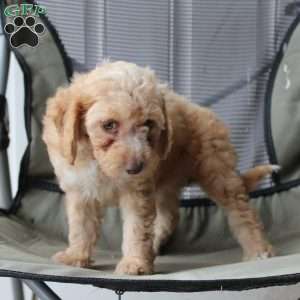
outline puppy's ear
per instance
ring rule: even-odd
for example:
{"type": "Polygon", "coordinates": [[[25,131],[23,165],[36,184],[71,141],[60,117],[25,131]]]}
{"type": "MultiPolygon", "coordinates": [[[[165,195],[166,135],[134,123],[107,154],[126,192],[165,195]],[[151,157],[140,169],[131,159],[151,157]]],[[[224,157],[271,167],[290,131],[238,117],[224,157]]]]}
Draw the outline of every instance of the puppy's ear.
{"type": "Polygon", "coordinates": [[[172,123],[171,119],[166,102],[164,98],[162,98],[162,109],[165,121],[165,127],[161,134],[161,142],[160,144],[162,148],[162,157],[163,159],[167,159],[168,155],[170,152],[172,147],[173,141],[173,130],[172,123]]]}
{"type": "Polygon", "coordinates": [[[84,111],[82,106],[80,102],[76,99],[72,101],[70,98],[72,102],[68,107],[63,118],[63,126],[61,134],[62,140],[61,145],[63,154],[70,164],[74,164],[77,152],[77,142],[80,137],[80,132],[81,122],[83,118],[84,111]]]}

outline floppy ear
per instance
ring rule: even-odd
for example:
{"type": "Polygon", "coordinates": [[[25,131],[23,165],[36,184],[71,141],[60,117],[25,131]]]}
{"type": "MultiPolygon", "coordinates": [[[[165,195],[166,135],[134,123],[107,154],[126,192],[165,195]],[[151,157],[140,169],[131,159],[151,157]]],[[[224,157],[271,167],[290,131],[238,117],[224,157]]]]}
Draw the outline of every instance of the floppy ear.
{"type": "Polygon", "coordinates": [[[166,102],[164,98],[162,96],[162,109],[165,121],[165,127],[161,134],[162,157],[164,160],[167,159],[168,155],[170,152],[172,147],[173,141],[173,130],[171,118],[169,112],[168,114],[168,110],[166,102]]]}
{"type": "Polygon", "coordinates": [[[63,126],[61,134],[62,142],[61,140],[62,151],[64,156],[70,164],[74,164],[77,152],[77,142],[79,138],[80,132],[81,122],[83,118],[83,108],[80,102],[74,100],[68,107],[63,118],[63,126]]]}
{"type": "Polygon", "coordinates": [[[54,96],[47,100],[47,106],[43,122],[44,126],[43,133],[43,139],[47,146],[51,145],[59,151],[70,164],[74,164],[76,158],[78,141],[83,138],[87,139],[86,130],[84,126],[84,117],[89,108],[92,106],[95,101],[93,98],[86,94],[77,85],[71,84],[71,86],[59,88],[54,96]]]}

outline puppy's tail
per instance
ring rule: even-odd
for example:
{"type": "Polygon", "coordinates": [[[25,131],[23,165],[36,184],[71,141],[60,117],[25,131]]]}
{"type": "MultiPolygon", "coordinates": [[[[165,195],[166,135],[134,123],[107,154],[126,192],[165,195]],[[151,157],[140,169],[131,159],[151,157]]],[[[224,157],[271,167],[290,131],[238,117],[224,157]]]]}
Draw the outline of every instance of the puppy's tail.
{"type": "Polygon", "coordinates": [[[248,193],[254,190],[259,182],[260,181],[266,176],[272,174],[273,172],[277,172],[280,170],[280,166],[276,165],[260,165],[249,170],[240,176],[243,180],[248,193]]]}

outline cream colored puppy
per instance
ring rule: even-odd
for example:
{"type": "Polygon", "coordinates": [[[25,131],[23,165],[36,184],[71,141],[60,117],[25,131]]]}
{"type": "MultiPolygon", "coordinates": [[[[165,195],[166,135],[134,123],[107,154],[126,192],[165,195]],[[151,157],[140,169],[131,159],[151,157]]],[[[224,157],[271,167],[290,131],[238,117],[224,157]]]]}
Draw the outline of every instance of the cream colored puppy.
{"type": "Polygon", "coordinates": [[[190,102],[159,83],[152,70],[128,62],[105,63],[89,73],[76,76],[68,87],[60,88],[54,97],[49,99],[45,117],[43,138],[45,142],[61,188],[66,194],[66,205],[69,227],[69,248],[55,255],[56,260],[65,264],[84,267],[89,265],[92,252],[99,234],[102,217],[105,207],[118,204],[121,208],[124,222],[123,235],[123,257],[117,267],[116,272],[124,274],[148,274],[153,272],[154,259],[161,245],[169,238],[177,224],[180,190],[190,179],[199,183],[212,199],[225,209],[233,233],[243,249],[245,258],[249,259],[272,256],[273,252],[271,246],[264,237],[262,226],[255,213],[248,203],[248,191],[254,188],[258,181],[273,170],[273,166],[259,166],[241,176],[236,173],[236,155],[230,142],[228,130],[212,111],[190,102]]]}

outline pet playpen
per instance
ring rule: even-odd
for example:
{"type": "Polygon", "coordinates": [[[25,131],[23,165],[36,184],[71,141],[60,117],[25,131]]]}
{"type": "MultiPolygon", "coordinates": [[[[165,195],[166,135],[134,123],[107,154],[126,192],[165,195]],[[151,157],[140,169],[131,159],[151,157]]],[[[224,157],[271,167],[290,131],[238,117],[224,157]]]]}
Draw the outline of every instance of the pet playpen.
{"type": "MultiPolygon", "coordinates": [[[[37,22],[44,25],[45,32],[38,34],[39,44],[34,47],[23,45],[16,47],[11,43],[12,36],[21,28],[15,26],[11,32],[3,32],[1,38],[0,101],[0,131],[1,194],[3,205],[0,217],[0,275],[23,280],[44,299],[59,299],[42,281],[88,284],[118,291],[159,291],[190,292],[214,290],[241,290],[276,285],[286,285],[300,282],[300,144],[297,138],[300,124],[300,33],[299,16],[300,2],[289,0],[247,0],[243,1],[193,0],[182,1],[173,0],[155,1],[139,0],[83,1],[42,0],[38,2],[47,9],[47,14],[35,16],[37,22]],[[67,229],[61,192],[54,177],[44,144],[41,139],[42,119],[47,98],[54,93],[57,87],[68,83],[74,71],[84,71],[92,68],[104,58],[126,60],[153,67],[161,79],[193,101],[212,108],[230,126],[232,139],[239,155],[239,170],[243,171],[255,165],[270,162],[281,166],[281,173],[267,179],[251,195],[251,201],[260,214],[268,235],[277,250],[277,257],[261,261],[241,262],[241,252],[229,231],[223,211],[217,207],[195,186],[186,187],[182,192],[179,226],[171,240],[163,250],[163,254],[156,259],[156,273],[150,276],[116,276],[112,271],[120,256],[121,220],[118,209],[110,208],[107,213],[92,269],[82,269],[55,264],[51,259],[52,254],[66,246],[67,229]],[[10,60],[16,58],[22,70],[24,91],[23,123],[16,124],[20,128],[24,126],[28,143],[20,164],[17,193],[11,197],[7,151],[16,137],[12,134],[7,105],[11,100],[6,88],[9,84],[10,60]]],[[[3,1],[1,5],[2,30],[7,23],[14,24],[14,16],[7,16],[3,13],[7,4],[31,3],[31,1],[3,1]]],[[[15,35],[14,40],[23,42],[24,37],[15,35]]]]}

